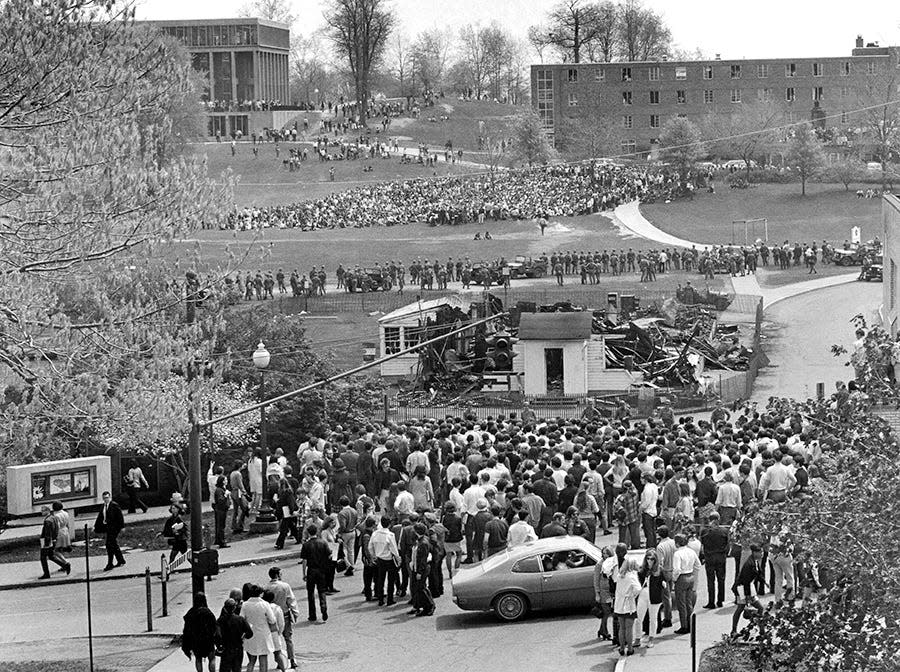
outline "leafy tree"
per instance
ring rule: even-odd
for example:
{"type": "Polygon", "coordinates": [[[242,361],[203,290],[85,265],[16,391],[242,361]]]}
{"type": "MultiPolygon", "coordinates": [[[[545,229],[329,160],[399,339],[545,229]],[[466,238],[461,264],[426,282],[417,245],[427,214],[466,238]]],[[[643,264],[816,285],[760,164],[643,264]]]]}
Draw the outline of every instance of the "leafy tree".
{"type": "Polygon", "coordinates": [[[555,152],[541,125],[541,121],[536,112],[530,109],[517,115],[511,123],[512,153],[514,157],[526,163],[529,167],[546,164],[555,156],[555,152]]]}
{"type": "Polygon", "coordinates": [[[700,129],[688,119],[683,117],[673,117],[664,124],[660,137],[660,156],[663,161],[674,165],[678,171],[682,185],[686,185],[689,175],[695,164],[703,155],[700,129]]]}
{"type": "MultiPolygon", "coordinates": [[[[195,324],[183,325],[185,289],[174,281],[183,273],[165,262],[168,240],[189,236],[204,223],[215,224],[231,193],[210,183],[200,162],[176,155],[173,115],[195,91],[190,62],[157,32],[133,25],[131,10],[115,2],[9,0],[0,6],[0,71],[4,89],[0,102],[0,259],[5,277],[0,290],[0,366],[11,390],[0,410],[0,456],[21,461],[80,448],[100,424],[114,425],[127,443],[138,445],[149,428],[173,422],[184,415],[189,400],[164,394],[173,372],[206,359],[219,323],[218,298],[209,294],[195,324]],[[138,388],[154,397],[152,423],[137,422],[127,401],[138,388]]],[[[198,378],[187,390],[197,396],[212,381],[198,378]]]]}
{"type": "Polygon", "coordinates": [[[370,79],[376,66],[381,62],[390,35],[396,24],[396,17],[387,5],[387,0],[328,0],[325,19],[328,26],[327,33],[338,56],[346,61],[353,79],[356,104],[361,124],[365,125],[370,91],[370,79]]]}
{"type": "Polygon", "coordinates": [[[805,195],[806,182],[824,166],[825,157],[821,142],[809,124],[805,124],[796,128],[793,136],[789,141],[785,160],[788,165],[796,170],[801,180],[801,194],[805,195]]]}
{"type": "Polygon", "coordinates": [[[824,173],[825,177],[830,180],[841,183],[845,186],[845,190],[849,191],[850,185],[860,180],[865,175],[865,166],[857,157],[850,155],[846,155],[828,166],[824,173]]]}

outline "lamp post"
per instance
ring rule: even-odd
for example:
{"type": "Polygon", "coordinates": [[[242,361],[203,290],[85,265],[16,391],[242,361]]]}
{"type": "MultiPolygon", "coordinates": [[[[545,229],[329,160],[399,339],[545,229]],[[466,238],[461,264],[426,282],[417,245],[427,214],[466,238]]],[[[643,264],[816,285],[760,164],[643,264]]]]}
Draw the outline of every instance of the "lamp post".
{"type": "MultiPolygon", "coordinates": [[[[250,525],[250,531],[256,533],[265,533],[274,531],[278,524],[273,511],[268,480],[266,475],[269,459],[269,453],[267,443],[266,405],[262,405],[260,409],[260,446],[264,461],[263,467],[264,491],[260,508],[255,519],[250,525]]],[[[261,378],[260,391],[260,400],[265,400],[265,370],[268,366],[270,361],[270,354],[261,340],[252,356],[253,365],[260,371],[261,378]]]]}

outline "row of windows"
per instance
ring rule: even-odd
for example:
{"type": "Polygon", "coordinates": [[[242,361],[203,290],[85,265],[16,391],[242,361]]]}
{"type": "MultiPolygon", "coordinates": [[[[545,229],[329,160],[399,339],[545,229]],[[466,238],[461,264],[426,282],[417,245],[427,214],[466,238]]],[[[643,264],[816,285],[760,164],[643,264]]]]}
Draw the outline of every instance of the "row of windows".
{"type": "Polygon", "coordinates": [[[163,27],[163,31],[176,38],[189,47],[224,46],[240,46],[257,44],[257,25],[247,24],[249,25],[211,25],[189,26],[169,26],[163,27]]]}
{"type": "MultiPolygon", "coordinates": [[[[617,73],[622,82],[632,82],[639,68],[631,66],[622,66],[617,73]]],[[[662,77],[662,66],[652,65],[646,68],[647,81],[660,81],[662,77]]],[[[674,80],[688,80],[688,66],[673,66],[671,71],[674,80]]],[[[744,67],[741,63],[728,66],[728,74],[730,79],[742,79],[744,71],[744,67]]],[[[824,77],[826,73],[825,63],[819,62],[813,62],[810,68],[810,74],[814,77],[824,77]]],[[[784,63],[785,77],[796,77],[802,74],[796,63],[784,63]]],[[[761,78],[768,78],[770,74],[770,63],[758,63],[756,67],[756,77],[761,78]]],[[[705,81],[714,79],[715,73],[715,65],[702,65],[702,77],[705,81]]],[[[852,72],[852,65],[850,61],[844,61],[838,64],[838,71],[841,76],[850,76],[852,72]]],[[[576,68],[568,68],[567,73],[567,81],[571,83],[578,83],[580,70],[576,68]]],[[[601,67],[594,70],[594,81],[602,82],[606,80],[606,68],[601,67]]],[[[866,64],[866,72],[871,75],[877,72],[877,62],[869,60],[866,64]]]]}
{"type": "MultiPolygon", "coordinates": [[[[661,124],[661,115],[657,114],[652,114],[647,117],[649,124],[649,128],[654,129],[660,128],[661,124]]],[[[623,115],[622,120],[622,127],[627,130],[634,129],[635,119],[634,115],[623,115]]],[[[784,116],[789,123],[794,123],[797,119],[795,112],[789,112],[784,116]]],[[[841,124],[849,123],[850,115],[846,112],[841,112],[841,124]]],[[[686,114],[679,114],[678,117],[687,118],[686,114]]]]}
{"type": "MultiPolygon", "coordinates": [[[[766,88],[757,89],[757,100],[762,101],[773,101],[772,89],[766,88]]],[[[811,100],[822,102],[825,98],[824,88],[819,86],[811,88],[811,100]]],[[[675,90],[675,104],[687,104],[688,100],[687,90],[675,90]]],[[[703,91],[703,103],[708,104],[715,103],[716,91],[708,89],[703,91]]],[[[649,104],[656,105],[661,103],[661,91],[648,91],[649,104]]],[[[785,92],[785,101],[790,102],[797,100],[797,91],[795,87],[786,87],[785,92]]],[[[630,91],[622,91],[622,102],[625,106],[634,104],[634,94],[630,91]]],[[[742,89],[730,89],[730,96],[731,102],[738,103],[742,101],[742,89]]],[[[578,94],[574,92],[568,92],[568,106],[573,107],[578,106],[578,94]]],[[[839,91],[840,98],[848,98],[851,94],[851,87],[842,87],[839,91]]],[[[592,96],[592,102],[599,102],[597,96],[592,96]]],[[[539,103],[543,100],[539,96],[539,103]]]]}

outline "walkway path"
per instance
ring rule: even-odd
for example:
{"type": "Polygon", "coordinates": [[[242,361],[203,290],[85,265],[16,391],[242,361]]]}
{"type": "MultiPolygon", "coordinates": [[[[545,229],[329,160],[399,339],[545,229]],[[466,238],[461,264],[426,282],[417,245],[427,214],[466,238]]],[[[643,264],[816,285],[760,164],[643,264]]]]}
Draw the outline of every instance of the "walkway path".
{"type": "MultiPolygon", "coordinates": [[[[832,287],[854,281],[858,275],[857,271],[846,274],[823,277],[812,280],[793,283],[777,287],[761,287],[756,274],[732,278],[732,283],[736,294],[762,296],[766,308],[786,299],[820,289],[832,287]]],[[[616,207],[612,215],[613,224],[622,231],[668,246],[687,247],[695,247],[699,249],[708,249],[709,244],[690,241],[673,236],[661,230],[646,219],[640,211],[638,201],[633,201],[616,207]]]]}

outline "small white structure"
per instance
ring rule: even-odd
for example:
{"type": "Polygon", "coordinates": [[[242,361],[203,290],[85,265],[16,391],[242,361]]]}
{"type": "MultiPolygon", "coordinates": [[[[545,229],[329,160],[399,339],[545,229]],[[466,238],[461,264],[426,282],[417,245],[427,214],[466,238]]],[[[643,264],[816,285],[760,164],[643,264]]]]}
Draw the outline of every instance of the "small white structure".
{"type": "Polygon", "coordinates": [[[520,356],[514,359],[514,370],[521,369],[524,373],[524,394],[529,395],[584,395],[604,391],[626,390],[633,384],[641,380],[641,375],[622,369],[608,368],[604,348],[604,336],[592,334],[592,315],[589,311],[568,313],[522,313],[518,333],[519,342],[514,345],[514,349],[520,356]]]}
{"type": "MultiPolygon", "coordinates": [[[[413,303],[398,309],[379,318],[380,355],[384,356],[396,353],[422,342],[428,339],[426,326],[429,318],[433,319],[438,311],[446,307],[455,308],[465,311],[469,309],[469,304],[456,294],[435,299],[413,303]]],[[[420,355],[414,352],[380,364],[380,373],[384,378],[404,378],[418,374],[420,355]]]]}
{"type": "Polygon", "coordinates": [[[111,458],[107,456],[95,456],[7,467],[8,511],[11,515],[22,516],[40,512],[41,506],[56,500],[62,501],[68,509],[89,506],[102,503],[102,492],[111,490],[111,458]]]}

